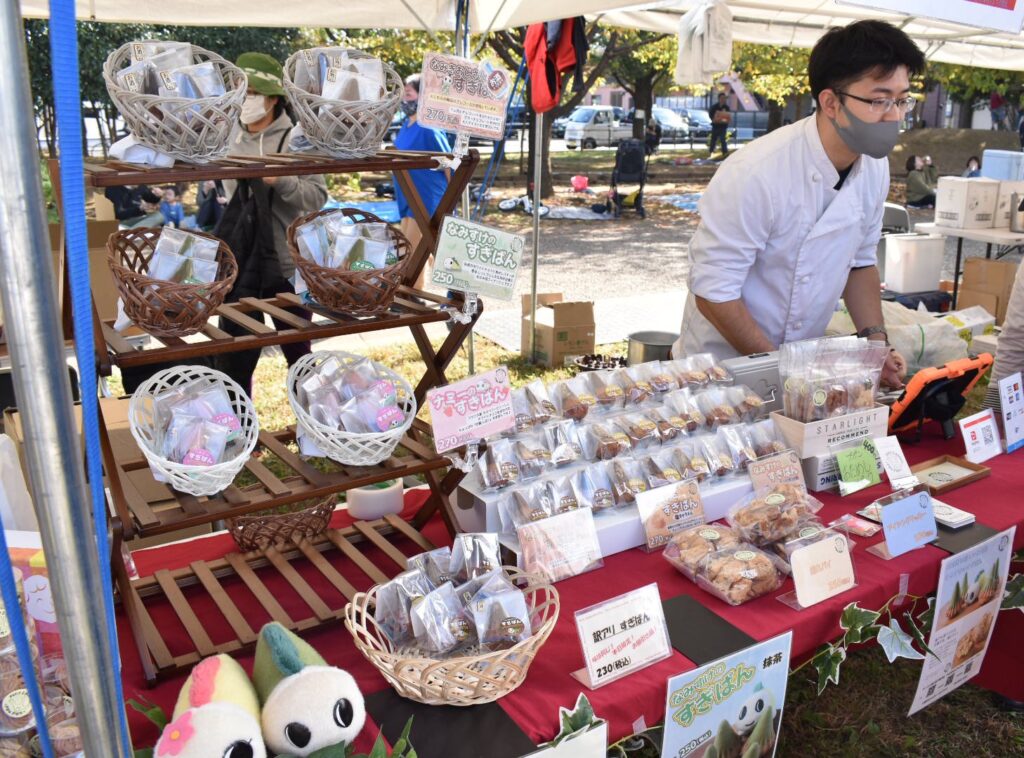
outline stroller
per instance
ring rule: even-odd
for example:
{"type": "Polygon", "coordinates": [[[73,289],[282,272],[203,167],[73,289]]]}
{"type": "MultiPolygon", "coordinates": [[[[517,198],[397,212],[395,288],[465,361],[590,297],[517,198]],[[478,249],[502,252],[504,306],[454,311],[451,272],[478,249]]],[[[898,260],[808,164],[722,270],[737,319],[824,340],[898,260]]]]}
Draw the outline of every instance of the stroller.
{"type": "Polygon", "coordinates": [[[632,207],[641,218],[645,218],[645,211],[643,207],[643,191],[647,176],[647,161],[648,157],[644,141],[637,139],[620,140],[616,154],[615,166],[613,170],[610,193],[615,218],[621,215],[623,208],[632,207]],[[638,184],[639,188],[628,195],[623,195],[619,190],[619,183],[630,184],[638,184]]]}

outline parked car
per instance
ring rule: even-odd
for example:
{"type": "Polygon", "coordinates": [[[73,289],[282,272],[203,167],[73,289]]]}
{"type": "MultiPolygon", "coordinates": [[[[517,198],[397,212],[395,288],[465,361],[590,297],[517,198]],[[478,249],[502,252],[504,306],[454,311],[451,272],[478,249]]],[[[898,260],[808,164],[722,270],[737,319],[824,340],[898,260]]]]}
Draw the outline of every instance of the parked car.
{"type": "Polygon", "coordinates": [[[551,133],[553,138],[564,138],[567,124],[569,123],[570,117],[564,116],[556,119],[552,122],[551,133]]]}
{"type": "Polygon", "coordinates": [[[676,111],[679,115],[687,120],[689,126],[690,134],[693,138],[704,138],[710,136],[712,124],[711,119],[706,110],[696,109],[680,109],[676,111]]]}
{"type": "MultiPolygon", "coordinates": [[[[652,115],[661,128],[662,133],[661,138],[662,142],[674,143],[688,141],[691,128],[684,118],[671,109],[655,106],[652,110],[652,115]]],[[[627,118],[631,124],[634,117],[635,111],[630,111],[627,118]]]]}
{"type": "Polygon", "coordinates": [[[625,120],[625,111],[618,107],[598,105],[578,107],[570,117],[565,133],[566,147],[570,149],[591,149],[600,146],[615,146],[620,140],[632,137],[632,125],[625,120]]]}

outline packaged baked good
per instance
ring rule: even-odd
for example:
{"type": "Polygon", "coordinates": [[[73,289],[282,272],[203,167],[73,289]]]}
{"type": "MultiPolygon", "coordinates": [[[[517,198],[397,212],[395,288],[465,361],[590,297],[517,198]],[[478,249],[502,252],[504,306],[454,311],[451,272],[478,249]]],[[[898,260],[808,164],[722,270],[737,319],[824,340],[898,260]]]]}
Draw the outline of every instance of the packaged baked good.
{"type": "Polygon", "coordinates": [[[775,487],[764,495],[746,497],[730,509],[727,517],[730,524],[737,529],[744,539],[758,545],[764,545],[789,538],[798,527],[801,522],[820,509],[821,503],[807,494],[806,490],[799,485],[782,484],[775,487]]]}
{"type": "Polygon", "coordinates": [[[736,385],[727,389],[727,395],[740,418],[746,422],[755,422],[766,418],[768,414],[766,402],[755,392],[745,385],[736,385]]]}
{"type": "Polygon", "coordinates": [[[509,648],[529,638],[532,633],[532,629],[529,608],[524,593],[512,585],[503,574],[498,574],[490,579],[478,592],[471,603],[472,614],[476,633],[482,648],[491,651],[509,648]]]}
{"type": "Polygon", "coordinates": [[[615,418],[611,423],[628,436],[632,449],[636,451],[657,447],[662,443],[656,424],[644,413],[632,413],[615,418]]]}
{"type": "Polygon", "coordinates": [[[520,481],[529,481],[540,477],[551,464],[551,453],[546,446],[543,435],[535,431],[520,436],[514,443],[515,454],[518,462],[520,481]]]}
{"type": "Polygon", "coordinates": [[[534,424],[544,424],[557,414],[557,410],[550,398],[542,380],[536,379],[525,387],[525,396],[530,408],[530,414],[534,424]]]}
{"type": "Polygon", "coordinates": [[[707,480],[711,475],[711,469],[698,443],[686,441],[672,448],[672,454],[679,470],[682,474],[684,479],[695,478],[700,482],[707,480]]]}
{"type": "Polygon", "coordinates": [[[625,432],[609,423],[595,423],[584,425],[580,432],[581,444],[585,459],[589,461],[600,460],[609,460],[629,452],[633,448],[630,438],[625,432]]]}
{"type": "Polygon", "coordinates": [[[737,469],[730,451],[725,441],[712,436],[705,436],[696,440],[700,451],[706,461],[710,475],[715,478],[722,478],[732,475],[737,469]]]}
{"type": "Polygon", "coordinates": [[[679,436],[687,434],[687,422],[667,407],[651,409],[644,414],[655,425],[662,442],[666,443],[675,439],[679,436]]]}
{"type": "Polygon", "coordinates": [[[697,397],[697,404],[705,419],[706,428],[713,430],[721,426],[738,423],[741,419],[729,397],[728,392],[723,388],[713,388],[700,393],[697,397]]]}
{"type": "Polygon", "coordinates": [[[623,387],[619,385],[611,371],[595,371],[584,374],[582,378],[587,384],[592,395],[596,398],[599,408],[605,412],[624,407],[625,393],[623,387]]]}
{"type": "Polygon", "coordinates": [[[576,424],[571,420],[565,420],[546,425],[543,430],[546,447],[550,452],[550,461],[553,466],[559,467],[571,464],[579,460],[583,457],[582,447],[580,443],[576,424]]]}
{"type": "Polygon", "coordinates": [[[783,581],[783,576],[770,556],[753,545],[740,545],[711,552],[705,557],[696,574],[696,583],[704,590],[735,606],[768,594],[779,588],[783,581]]]}
{"type": "Polygon", "coordinates": [[[412,641],[413,635],[410,611],[413,604],[419,601],[435,589],[424,572],[419,569],[413,569],[402,573],[379,587],[377,591],[374,618],[378,625],[396,646],[407,644],[412,641]]]}
{"type": "Polygon", "coordinates": [[[591,407],[597,403],[596,397],[589,389],[582,377],[577,377],[572,379],[556,383],[552,389],[552,395],[559,417],[580,421],[586,417],[591,407]]]}
{"type": "Polygon", "coordinates": [[[739,535],[730,527],[714,523],[694,526],[675,534],[666,546],[662,554],[676,569],[692,580],[707,556],[713,553],[738,546],[741,542],[739,535]]]}
{"type": "Polygon", "coordinates": [[[471,644],[475,637],[475,626],[466,613],[455,592],[452,582],[446,582],[413,605],[410,613],[413,633],[417,647],[430,653],[441,654],[449,652],[462,645],[471,644]]]}
{"type": "Polygon", "coordinates": [[[627,407],[644,404],[652,397],[654,390],[639,367],[631,367],[614,371],[613,376],[617,384],[623,388],[627,407]]]}
{"type": "Polygon", "coordinates": [[[617,503],[621,504],[634,503],[636,494],[649,490],[649,487],[639,461],[632,459],[617,459],[608,464],[613,490],[617,503]]]}
{"type": "Polygon", "coordinates": [[[604,464],[593,464],[572,476],[573,487],[580,505],[589,508],[595,512],[614,507],[615,503],[611,480],[604,464]]]}
{"type": "Polygon", "coordinates": [[[641,459],[641,467],[646,477],[650,490],[683,480],[682,474],[676,465],[671,450],[664,450],[641,459]]]}
{"type": "Polygon", "coordinates": [[[407,570],[413,570],[418,569],[423,571],[432,585],[438,587],[451,580],[450,572],[451,550],[447,545],[409,558],[407,562],[407,570]]]}
{"type": "Polygon", "coordinates": [[[519,462],[514,450],[512,441],[505,439],[499,439],[488,443],[487,449],[479,458],[478,467],[485,489],[499,489],[509,486],[518,482],[520,477],[519,462]]]}
{"type": "Polygon", "coordinates": [[[789,558],[793,551],[800,548],[820,541],[838,533],[829,529],[813,514],[806,514],[799,519],[790,534],[782,540],[771,543],[764,548],[773,553],[785,562],[788,568],[789,558]]]}
{"type": "Polygon", "coordinates": [[[498,511],[502,534],[514,534],[519,526],[546,518],[551,515],[551,510],[547,507],[548,503],[543,497],[543,493],[540,483],[526,487],[517,488],[498,499],[498,511]]]}
{"type": "Polygon", "coordinates": [[[455,588],[456,595],[463,607],[465,609],[471,613],[471,604],[473,599],[480,590],[492,577],[499,576],[504,576],[504,571],[499,568],[485,574],[480,575],[469,580],[455,588]]]}
{"type": "Polygon", "coordinates": [[[705,416],[699,407],[694,396],[686,389],[669,393],[665,398],[664,408],[670,410],[677,417],[683,421],[687,432],[692,434],[705,427],[707,423],[705,416]]]}
{"type": "Polygon", "coordinates": [[[500,566],[500,556],[498,535],[494,533],[463,533],[456,535],[453,543],[450,572],[454,580],[461,583],[476,576],[492,571],[500,566]]]}
{"type": "Polygon", "coordinates": [[[679,389],[680,385],[678,380],[671,369],[667,366],[666,362],[655,361],[646,364],[648,371],[648,380],[655,392],[659,394],[664,394],[679,389]]]}
{"type": "Polygon", "coordinates": [[[579,508],[580,503],[569,477],[563,477],[558,479],[551,479],[541,484],[544,489],[545,497],[555,515],[579,508]]]}
{"type": "Polygon", "coordinates": [[[671,362],[671,365],[675,372],[677,380],[681,387],[689,388],[693,390],[699,390],[707,387],[710,382],[710,378],[707,372],[701,368],[691,356],[671,362]]]}
{"type": "Polygon", "coordinates": [[[737,471],[745,471],[750,463],[757,458],[750,435],[744,425],[721,427],[716,434],[720,449],[723,442],[729,451],[734,467],[737,471]]]}
{"type": "Polygon", "coordinates": [[[691,365],[698,370],[704,371],[712,384],[723,386],[728,386],[734,383],[734,377],[723,367],[719,365],[714,357],[711,353],[701,353],[690,356],[691,365]]]}
{"type": "Polygon", "coordinates": [[[527,397],[525,388],[519,388],[512,391],[511,397],[515,422],[515,432],[520,433],[530,430],[534,424],[530,403],[527,397]]]}
{"type": "Polygon", "coordinates": [[[758,458],[783,452],[789,448],[779,433],[772,419],[767,419],[750,425],[747,429],[752,441],[755,454],[758,458]]]}

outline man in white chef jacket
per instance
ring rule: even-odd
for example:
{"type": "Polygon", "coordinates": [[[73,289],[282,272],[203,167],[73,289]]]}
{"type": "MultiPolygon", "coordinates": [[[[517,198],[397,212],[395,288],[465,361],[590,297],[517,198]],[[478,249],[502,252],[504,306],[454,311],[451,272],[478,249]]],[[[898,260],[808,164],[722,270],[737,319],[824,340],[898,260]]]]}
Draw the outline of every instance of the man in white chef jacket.
{"type": "MultiPolygon", "coordinates": [[[[690,244],[690,291],[674,356],[709,351],[719,358],[773,351],[783,343],[822,336],[839,300],[843,298],[860,336],[886,341],[876,257],[884,205],[889,187],[888,154],[897,142],[901,117],[914,106],[909,79],[924,69],[924,55],[904,32],[881,21],[864,21],[828,31],[818,42],[809,57],[809,83],[817,104],[817,113],[754,141],[721,165],[700,201],[701,222],[690,244]]],[[[882,379],[887,386],[901,386],[896,374],[899,355],[891,354],[882,379]]]]}

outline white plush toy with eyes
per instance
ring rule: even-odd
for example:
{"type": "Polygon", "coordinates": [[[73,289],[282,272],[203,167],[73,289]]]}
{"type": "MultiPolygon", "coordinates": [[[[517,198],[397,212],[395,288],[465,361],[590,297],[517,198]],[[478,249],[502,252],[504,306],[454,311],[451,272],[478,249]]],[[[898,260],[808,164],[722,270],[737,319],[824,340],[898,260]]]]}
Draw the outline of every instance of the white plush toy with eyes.
{"type": "Polygon", "coordinates": [[[281,758],[344,758],[346,749],[362,730],[366,716],[364,699],[353,677],[343,670],[328,665],[312,647],[277,622],[263,627],[257,644],[254,667],[253,680],[262,705],[261,717],[263,738],[267,746],[281,758]]]}
{"type": "Polygon", "coordinates": [[[763,712],[768,708],[774,708],[774,700],[770,691],[764,689],[762,684],[758,682],[752,694],[742,705],[738,714],[737,721],[732,724],[738,736],[747,736],[752,732],[763,712]]]}

